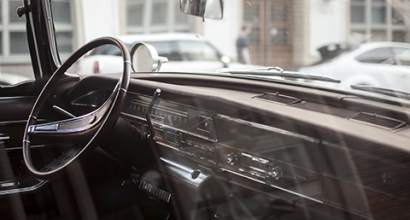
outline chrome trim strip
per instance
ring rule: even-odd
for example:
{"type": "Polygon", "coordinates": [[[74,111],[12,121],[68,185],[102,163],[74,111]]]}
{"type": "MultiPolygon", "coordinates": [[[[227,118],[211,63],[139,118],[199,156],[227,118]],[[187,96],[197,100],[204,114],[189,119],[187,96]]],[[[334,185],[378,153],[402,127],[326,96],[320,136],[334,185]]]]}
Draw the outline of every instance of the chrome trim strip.
{"type": "MultiPolygon", "coordinates": [[[[5,141],[6,141],[10,140],[10,136],[0,136],[0,142],[5,141]]],[[[1,135],[1,134],[0,133],[0,135],[1,135]]]]}
{"type": "Polygon", "coordinates": [[[165,167],[168,174],[177,178],[189,184],[191,184],[197,186],[201,183],[207,178],[209,177],[209,175],[204,173],[201,169],[198,176],[195,178],[192,177],[192,173],[196,171],[198,171],[198,169],[192,168],[172,161],[164,158],[160,156],[160,160],[164,163],[165,163],[165,167]]]}
{"type": "Polygon", "coordinates": [[[31,192],[36,190],[40,188],[46,184],[47,182],[48,184],[48,180],[38,180],[41,181],[37,184],[33,186],[23,188],[19,189],[4,190],[0,190],[0,196],[13,194],[20,193],[31,192]]]}

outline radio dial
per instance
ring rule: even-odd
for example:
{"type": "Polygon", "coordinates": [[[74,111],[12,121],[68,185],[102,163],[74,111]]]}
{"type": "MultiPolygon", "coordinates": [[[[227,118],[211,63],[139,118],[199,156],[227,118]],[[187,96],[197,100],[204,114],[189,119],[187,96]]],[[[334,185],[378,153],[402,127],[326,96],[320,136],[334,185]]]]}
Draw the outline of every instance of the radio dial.
{"type": "Polygon", "coordinates": [[[237,160],[238,158],[236,154],[234,153],[230,153],[229,155],[228,153],[226,160],[227,158],[227,163],[231,165],[235,165],[234,164],[237,160]]]}

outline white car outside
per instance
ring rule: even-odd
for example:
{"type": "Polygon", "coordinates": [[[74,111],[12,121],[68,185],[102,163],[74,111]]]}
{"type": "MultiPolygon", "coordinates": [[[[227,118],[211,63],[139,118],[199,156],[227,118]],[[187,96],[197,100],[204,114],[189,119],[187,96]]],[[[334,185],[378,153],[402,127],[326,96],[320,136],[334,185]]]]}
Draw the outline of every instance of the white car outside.
{"type": "MultiPolygon", "coordinates": [[[[160,71],[215,71],[224,67],[239,68],[247,65],[236,63],[230,63],[230,59],[222,54],[212,45],[202,37],[196,34],[180,33],[166,33],[162,34],[140,35],[132,35],[118,36],[118,38],[124,42],[129,49],[137,42],[142,42],[150,44],[155,47],[160,56],[167,57],[169,61],[163,64],[160,71]]],[[[121,56],[116,56],[119,52],[115,47],[105,46],[91,52],[90,54],[80,60],[78,66],[78,73],[83,74],[96,74],[117,73],[122,71],[122,60],[121,56]]]]}
{"type": "Polygon", "coordinates": [[[389,42],[377,42],[373,43],[367,43],[363,44],[355,50],[342,54],[327,62],[316,65],[304,67],[298,70],[301,72],[328,76],[342,80],[340,86],[349,90],[351,85],[367,85],[371,86],[396,89],[397,90],[410,91],[409,85],[410,83],[410,44],[389,42]]]}
{"type": "Polygon", "coordinates": [[[30,81],[34,81],[34,79],[26,76],[21,75],[14,73],[1,73],[0,71],[0,87],[3,87],[15,85],[23,82],[30,81]]]}

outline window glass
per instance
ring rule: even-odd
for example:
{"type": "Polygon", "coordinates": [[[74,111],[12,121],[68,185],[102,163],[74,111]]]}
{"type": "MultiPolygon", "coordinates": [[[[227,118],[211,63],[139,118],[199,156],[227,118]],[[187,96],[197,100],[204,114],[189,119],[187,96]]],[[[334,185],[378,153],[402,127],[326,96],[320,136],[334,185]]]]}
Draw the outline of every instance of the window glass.
{"type": "Polygon", "coordinates": [[[143,2],[137,1],[128,1],[127,9],[127,24],[130,26],[142,26],[143,24],[144,9],[145,5],[143,2]]]}
{"type": "Polygon", "coordinates": [[[125,20],[127,20],[125,34],[146,34],[170,32],[193,32],[193,22],[194,18],[192,16],[182,13],[179,5],[179,1],[159,0],[127,0],[126,8],[124,10],[126,11],[125,20]]]}
{"type": "Polygon", "coordinates": [[[351,5],[351,17],[350,15],[351,21],[352,23],[356,23],[360,24],[365,22],[365,9],[364,0],[352,0],[351,5]]]}
{"type": "Polygon", "coordinates": [[[168,16],[167,11],[167,2],[162,2],[154,1],[154,4],[153,2],[152,6],[153,13],[151,13],[151,24],[153,25],[157,25],[166,24],[167,16],[168,16]]]}
{"type": "Polygon", "coordinates": [[[17,8],[23,5],[23,2],[19,0],[1,0],[0,3],[0,83],[1,87],[13,85],[25,81],[34,80],[34,74],[31,65],[31,60],[29,56],[29,52],[26,33],[25,16],[19,17],[16,12],[17,8]]]}
{"type": "Polygon", "coordinates": [[[389,5],[386,0],[351,0],[350,9],[350,23],[351,31],[350,43],[359,44],[365,42],[388,41],[403,42],[407,42],[409,38],[408,32],[404,22],[403,9],[403,4],[398,1],[390,1],[389,5]],[[362,36],[355,35],[360,32],[364,35],[362,36]]]}
{"type": "Polygon", "coordinates": [[[182,59],[182,60],[199,61],[201,60],[206,61],[219,61],[219,57],[217,51],[212,47],[208,44],[204,42],[186,41],[179,41],[178,43],[178,47],[180,51],[182,59]]]}
{"type": "Polygon", "coordinates": [[[188,24],[190,20],[190,18],[191,16],[184,13],[181,13],[181,11],[180,7],[179,2],[176,2],[175,9],[175,20],[176,24],[188,24]]]}
{"type": "MultiPolygon", "coordinates": [[[[119,48],[113,45],[105,45],[98,48],[93,51],[97,51],[96,54],[101,55],[111,55],[120,56],[121,54],[121,52],[119,48]]],[[[129,48],[133,45],[127,45],[128,49],[129,48]]],[[[94,54],[93,52],[92,54],[94,54]]]]}
{"type": "Polygon", "coordinates": [[[17,15],[16,10],[19,6],[22,6],[22,1],[9,1],[9,22],[12,23],[18,22],[25,23],[26,19],[25,20],[25,16],[22,16],[21,18],[17,15]]]}
{"type": "Polygon", "coordinates": [[[29,52],[27,41],[27,37],[26,32],[11,32],[10,35],[10,53],[13,54],[28,54],[29,52]]]}
{"type": "Polygon", "coordinates": [[[73,51],[72,44],[72,32],[60,32],[56,33],[56,40],[58,45],[58,49],[60,53],[70,53],[73,51]]]}
{"type": "Polygon", "coordinates": [[[52,5],[53,17],[55,23],[71,23],[71,18],[70,11],[71,13],[70,6],[70,5],[68,1],[53,1],[52,5]]]}
{"type": "Polygon", "coordinates": [[[382,48],[374,49],[356,57],[355,59],[359,61],[359,62],[370,63],[378,63],[376,64],[384,63],[388,60],[393,58],[394,56],[394,54],[392,48],[388,47],[384,47],[386,48],[382,48]]]}
{"type": "Polygon", "coordinates": [[[396,55],[395,57],[398,65],[410,66],[410,48],[400,48],[397,47],[393,48],[393,50],[396,55]]]}
{"type": "Polygon", "coordinates": [[[377,0],[372,2],[371,17],[373,25],[374,24],[382,24],[386,23],[386,4],[385,0],[377,0]]]}
{"type": "Polygon", "coordinates": [[[180,61],[182,60],[180,55],[175,49],[172,45],[173,45],[172,42],[147,42],[150,44],[157,50],[159,56],[167,57],[169,61],[180,61]]]}

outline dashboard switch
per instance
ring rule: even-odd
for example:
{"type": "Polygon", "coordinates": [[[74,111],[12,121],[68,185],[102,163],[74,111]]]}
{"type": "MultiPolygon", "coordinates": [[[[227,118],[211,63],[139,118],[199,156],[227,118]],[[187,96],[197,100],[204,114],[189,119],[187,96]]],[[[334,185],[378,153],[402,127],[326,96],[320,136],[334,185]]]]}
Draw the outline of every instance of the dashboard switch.
{"type": "Polygon", "coordinates": [[[234,165],[238,158],[236,154],[234,153],[230,153],[229,155],[228,153],[226,160],[227,158],[227,163],[231,165],[234,165]]]}

